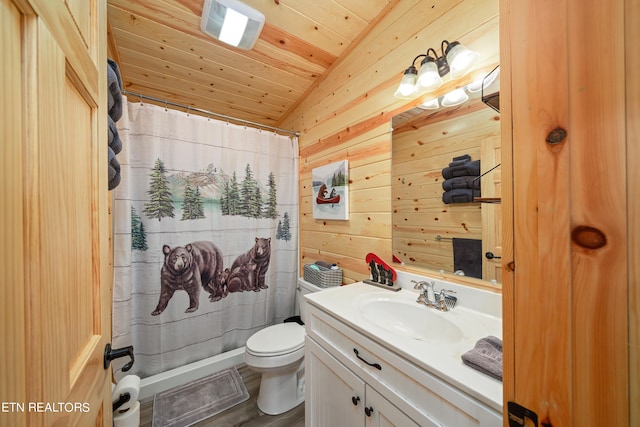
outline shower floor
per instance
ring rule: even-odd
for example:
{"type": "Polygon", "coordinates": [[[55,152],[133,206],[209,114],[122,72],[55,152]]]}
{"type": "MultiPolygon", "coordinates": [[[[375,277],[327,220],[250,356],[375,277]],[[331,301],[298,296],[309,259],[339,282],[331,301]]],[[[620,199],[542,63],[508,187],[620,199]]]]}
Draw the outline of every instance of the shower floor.
{"type": "MultiPolygon", "coordinates": [[[[276,416],[267,415],[259,411],[256,404],[260,381],[260,374],[252,371],[246,365],[242,364],[236,367],[250,395],[250,399],[242,403],[210,418],[192,425],[198,427],[234,427],[238,426],[247,427],[259,427],[263,426],[276,427],[304,427],[305,422],[304,413],[304,403],[299,405],[295,408],[283,414],[276,416]]],[[[152,427],[153,411],[153,397],[141,402],[141,412],[140,427],[152,427]]]]}

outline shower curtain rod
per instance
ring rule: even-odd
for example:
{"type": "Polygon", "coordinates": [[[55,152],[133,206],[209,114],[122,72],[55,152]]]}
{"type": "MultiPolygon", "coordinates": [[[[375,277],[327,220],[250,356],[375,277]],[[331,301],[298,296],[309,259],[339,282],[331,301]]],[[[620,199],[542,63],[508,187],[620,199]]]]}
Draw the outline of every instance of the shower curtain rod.
{"type": "Polygon", "coordinates": [[[170,101],[124,90],[122,93],[128,95],[161,103],[165,105],[169,105],[187,110],[188,111],[194,111],[214,117],[243,124],[250,125],[254,127],[282,132],[283,133],[291,134],[297,137],[300,137],[300,132],[290,130],[266,125],[217,113],[201,109],[186,105],[180,104],[170,101]]]}

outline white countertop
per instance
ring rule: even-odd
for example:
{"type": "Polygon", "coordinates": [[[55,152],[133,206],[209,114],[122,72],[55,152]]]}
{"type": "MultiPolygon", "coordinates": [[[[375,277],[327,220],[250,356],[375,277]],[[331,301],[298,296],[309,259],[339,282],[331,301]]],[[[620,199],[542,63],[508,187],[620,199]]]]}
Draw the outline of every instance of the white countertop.
{"type": "MultiPolygon", "coordinates": [[[[419,292],[405,288],[397,292],[387,290],[360,282],[353,284],[337,287],[306,295],[307,301],[322,310],[339,319],[374,341],[408,360],[497,411],[502,412],[502,382],[471,368],[463,363],[461,355],[474,347],[478,339],[491,335],[502,338],[502,322],[495,309],[499,304],[500,295],[473,294],[482,291],[446,284],[447,289],[460,289],[457,296],[459,298],[454,309],[446,312],[418,305],[415,301],[419,292]],[[394,332],[366,319],[361,310],[361,305],[367,301],[394,301],[416,305],[430,311],[435,315],[442,316],[462,330],[464,336],[455,342],[430,341],[425,339],[415,339],[394,332]],[[487,310],[479,311],[478,300],[486,301],[488,297],[489,302],[487,310]]],[[[423,327],[427,329],[431,326],[426,321],[423,327]]],[[[436,291],[441,287],[436,285],[436,291]]]]}

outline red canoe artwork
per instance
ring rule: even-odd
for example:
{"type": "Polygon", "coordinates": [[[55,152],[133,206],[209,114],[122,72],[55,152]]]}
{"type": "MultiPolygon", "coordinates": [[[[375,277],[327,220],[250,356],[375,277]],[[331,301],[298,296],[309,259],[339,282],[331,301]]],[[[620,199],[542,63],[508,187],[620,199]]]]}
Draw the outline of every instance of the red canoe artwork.
{"type": "Polygon", "coordinates": [[[326,185],[323,184],[320,188],[318,192],[318,194],[316,198],[316,203],[321,204],[334,204],[339,203],[340,199],[340,195],[336,195],[332,197],[326,197],[324,196],[327,191],[326,185]]]}

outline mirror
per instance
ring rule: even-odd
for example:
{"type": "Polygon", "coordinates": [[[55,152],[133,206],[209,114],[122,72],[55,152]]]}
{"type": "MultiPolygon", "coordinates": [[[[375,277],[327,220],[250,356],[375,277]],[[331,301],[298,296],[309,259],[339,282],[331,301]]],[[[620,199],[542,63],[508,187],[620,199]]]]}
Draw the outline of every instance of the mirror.
{"type": "Polygon", "coordinates": [[[434,110],[417,107],[392,118],[392,239],[393,255],[406,266],[428,269],[443,274],[457,274],[497,283],[501,282],[502,227],[500,198],[501,194],[500,165],[500,114],[481,102],[481,93],[471,93],[468,101],[456,107],[444,107],[434,110]]]}

